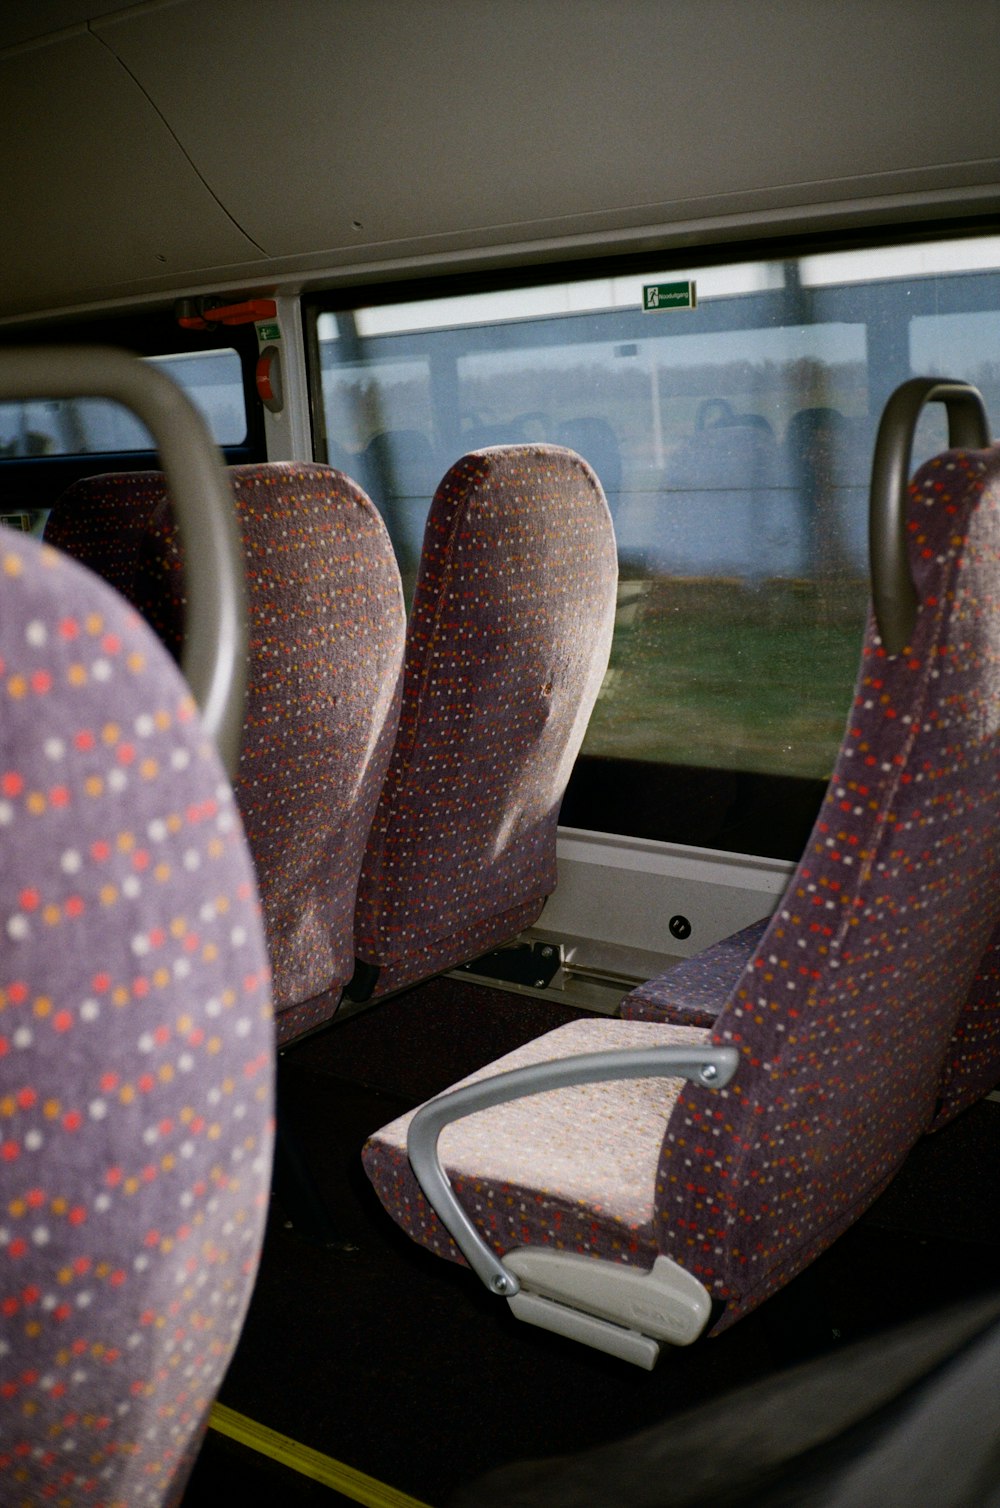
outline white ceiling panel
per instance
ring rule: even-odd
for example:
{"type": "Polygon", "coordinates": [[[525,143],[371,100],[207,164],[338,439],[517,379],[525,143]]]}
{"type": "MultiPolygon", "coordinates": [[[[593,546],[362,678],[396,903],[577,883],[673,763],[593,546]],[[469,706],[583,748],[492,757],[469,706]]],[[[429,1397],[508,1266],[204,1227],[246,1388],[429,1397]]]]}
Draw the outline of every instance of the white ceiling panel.
{"type": "Polygon", "coordinates": [[[3,186],[3,215],[0,239],[0,306],[6,314],[47,304],[96,298],[117,283],[257,257],[260,253],[211,194],[149,100],[106,47],[85,30],[44,47],[0,58],[0,182],[3,186]]]}
{"type": "Polygon", "coordinates": [[[1000,117],[992,84],[1000,74],[1000,34],[993,0],[630,0],[174,0],[110,6],[107,0],[8,0],[0,15],[0,61],[0,171],[6,209],[0,244],[0,314],[327,272],[514,252],[521,259],[591,237],[596,245],[695,242],[715,225],[762,231],[805,223],[816,208],[840,225],[868,212],[892,218],[1000,203],[1000,117]],[[45,42],[40,25],[70,26],[45,42]]]}
{"type": "Polygon", "coordinates": [[[892,174],[1000,156],[1000,118],[992,88],[951,87],[973,58],[982,80],[1000,77],[1000,40],[995,1],[967,0],[960,8],[926,0],[652,0],[613,6],[602,0],[346,0],[188,0],[180,5],[138,10],[95,25],[171,123],[198,168],[238,222],[273,256],[553,222],[599,213],[646,213],[669,203],[673,215],[708,198],[782,189],[788,197],[842,179],[879,191],[892,174]]]}

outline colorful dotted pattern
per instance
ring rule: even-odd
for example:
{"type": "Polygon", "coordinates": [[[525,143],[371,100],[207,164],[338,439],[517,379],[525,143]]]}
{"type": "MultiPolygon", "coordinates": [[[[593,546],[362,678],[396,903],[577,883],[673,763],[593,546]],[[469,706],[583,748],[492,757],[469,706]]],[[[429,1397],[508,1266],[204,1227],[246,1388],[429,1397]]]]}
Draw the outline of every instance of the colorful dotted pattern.
{"type": "Polygon", "coordinates": [[[428,518],[407,643],[403,704],[396,744],[373,824],[359,887],[355,937],[358,958],[381,967],[376,995],[449,966],[510,937],[534,920],[556,882],[555,841],[559,805],[608,663],[616,602],[617,556],[609,511],[593,470],[573,452],[555,446],[525,445],[480,450],[455,463],[437,490],[428,518]]]}
{"type": "MultiPolygon", "coordinates": [[[[446,1126],[439,1141],[440,1156],[458,1196],[478,1229],[499,1254],[530,1243],[650,1268],[657,1257],[653,1171],[666,1124],[684,1081],[674,1076],[610,1082],[554,1090],[484,1110],[446,1126]]],[[[705,1030],[654,1023],[586,1019],[566,1024],[517,1049],[461,1081],[463,1085],[534,1064],[599,1051],[698,1046],[709,1037],[705,1030]]],[[[463,1264],[465,1259],[421,1192],[406,1154],[406,1136],[414,1110],[377,1132],[362,1151],[365,1168],[383,1203],[407,1234],[439,1255],[463,1264]]]]}
{"type": "MultiPolygon", "coordinates": [[[[354,903],[364,848],[395,736],[401,685],[405,616],[399,572],[382,519],[366,496],[346,475],[311,462],[233,467],[229,472],[243,539],[249,595],[250,667],[243,742],[235,791],[257,872],[272,968],[279,1044],[332,1016],[354,965],[354,903]]],[[[138,593],[140,606],[166,643],[179,649],[184,603],[182,551],[168,501],[163,500],[156,511],[144,546],[138,593]]]]}
{"type": "Polygon", "coordinates": [[[237,1341],[254,1276],[268,1197],[272,1136],[273,1031],[266,956],[252,871],[229,787],[179,674],[132,609],[89,573],[48,547],[14,536],[0,543],[0,826],[4,857],[0,880],[0,1499],[15,1508],[144,1508],[180,1494],[213,1398],[237,1341]]]}
{"type": "MultiPolygon", "coordinates": [[[[934,1115],[947,1053],[957,1092],[961,1092],[960,1064],[996,1049],[996,931],[1000,911],[1000,550],[1000,451],[946,453],[920,470],[910,491],[908,521],[911,563],[921,606],[911,644],[898,656],[887,657],[871,622],[866,633],[854,704],[834,775],[796,876],[711,1032],[710,1041],[738,1048],[742,1063],[728,1088],[716,1092],[684,1084],[647,1172],[655,1206],[651,1244],[697,1276],[725,1307],[716,1329],[727,1327],[808,1264],[877,1197],[934,1115]]],[[[520,1149],[492,1136],[486,1179],[474,1162],[462,1162],[463,1197],[497,1247],[560,1238],[556,1218],[583,1178],[558,1145],[550,1162],[545,1139],[521,1128],[537,1152],[534,1183],[508,1187],[520,1149]],[[524,1211],[554,1211],[548,1231],[524,1211]],[[514,1199],[521,1227],[502,1219],[514,1199]]],[[[422,1207],[397,1139],[380,1132],[365,1157],[395,1218],[427,1245],[435,1223],[422,1207]]],[[[618,1193],[611,1187],[589,1205],[595,1227],[618,1193]]],[[[591,1156],[583,1135],[574,1148],[581,1171],[591,1156]]]]}
{"type": "Polygon", "coordinates": [[[799,868],[748,968],[717,1021],[711,1040],[737,1046],[743,1061],[730,1087],[718,1093],[685,1087],[664,1141],[657,1178],[662,1247],[727,1304],[720,1328],[731,1323],[810,1262],[876,1198],[935,1114],[942,1065],[977,968],[1000,918],[1000,850],[995,842],[1000,801],[1000,471],[998,452],[950,452],[921,468],[910,489],[907,523],[911,564],[921,607],[910,647],[887,657],[871,622],[866,635],[854,704],[833,778],[799,868]]]}
{"type": "Polygon", "coordinates": [[[81,479],[72,484],[55,503],[45,527],[45,542],[64,551],[108,582],[131,603],[136,603],[136,583],[142,545],[149,522],[163,495],[163,478],[157,471],[115,474],[104,474],[81,479]]]}
{"type": "MultiPolygon", "coordinates": [[[[745,968],[751,968],[756,949],[768,926],[766,917],[632,991],[621,1004],[621,1017],[713,1026],[745,968]]],[[[976,969],[945,1058],[936,1111],[930,1129],[937,1129],[1000,1083],[1000,931],[998,927],[976,969]]],[[[960,464],[954,455],[933,464],[933,492],[927,494],[927,482],[919,480],[925,494],[938,500],[947,519],[977,505],[980,495],[989,494],[983,506],[993,508],[992,497],[1000,485],[1000,449],[994,449],[960,464]],[[972,496],[963,500],[965,488],[972,496]]],[[[988,570],[988,558],[977,548],[963,567],[968,581],[974,566],[979,574],[988,570]]],[[[982,588],[984,605],[992,601],[988,583],[982,588]]]]}
{"type": "Polygon", "coordinates": [[[670,1022],[711,1028],[753,956],[769,924],[769,918],[764,918],[733,934],[631,991],[622,1002],[618,1012],[623,1019],[670,1022]]]}
{"type": "Polygon", "coordinates": [[[976,970],[973,981],[946,1057],[937,1110],[931,1129],[937,1130],[966,1108],[1000,1085],[1000,929],[997,930],[976,970]]]}

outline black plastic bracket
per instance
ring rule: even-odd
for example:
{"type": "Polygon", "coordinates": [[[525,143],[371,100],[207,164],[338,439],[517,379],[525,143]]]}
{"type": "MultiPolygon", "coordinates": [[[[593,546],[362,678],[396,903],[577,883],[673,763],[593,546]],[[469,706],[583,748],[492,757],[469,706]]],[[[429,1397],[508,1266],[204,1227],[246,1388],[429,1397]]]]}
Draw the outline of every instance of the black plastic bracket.
{"type": "Polygon", "coordinates": [[[493,980],[541,989],[548,987],[563,962],[563,951],[561,945],[536,941],[531,943],[517,943],[488,953],[468,963],[459,966],[459,971],[493,980]]]}
{"type": "Polygon", "coordinates": [[[349,1001],[356,1004],[368,1002],[376,986],[379,977],[380,969],[378,965],[356,958],[354,974],[344,989],[344,997],[349,1001]]]}

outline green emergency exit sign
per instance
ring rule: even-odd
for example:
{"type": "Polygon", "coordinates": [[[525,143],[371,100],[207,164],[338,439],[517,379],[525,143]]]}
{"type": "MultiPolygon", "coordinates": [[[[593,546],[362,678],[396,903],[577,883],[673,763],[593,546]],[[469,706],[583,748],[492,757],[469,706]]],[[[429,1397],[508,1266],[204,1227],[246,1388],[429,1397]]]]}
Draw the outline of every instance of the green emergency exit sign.
{"type": "Polygon", "coordinates": [[[642,307],[644,312],[657,312],[697,308],[696,284],[692,281],[669,282],[644,285],[642,307]]]}

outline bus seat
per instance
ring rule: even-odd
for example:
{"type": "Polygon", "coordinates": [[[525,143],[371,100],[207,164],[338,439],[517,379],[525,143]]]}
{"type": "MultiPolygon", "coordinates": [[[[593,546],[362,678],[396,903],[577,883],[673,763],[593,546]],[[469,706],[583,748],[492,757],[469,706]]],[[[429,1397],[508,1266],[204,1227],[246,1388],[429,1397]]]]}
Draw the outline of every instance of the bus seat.
{"type": "Polygon", "coordinates": [[[931,1129],[936,1130],[946,1124],[962,1111],[1000,1086],[1000,928],[998,928],[977,967],[947,1054],[937,1110],[931,1129]]]}
{"type": "MultiPolygon", "coordinates": [[[[281,1045],[332,1018],[354,965],[353,922],[357,881],[371,821],[395,737],[400,695],[405,621],[399,573],[386,530],[374,506],[357,485],[341,473],[315,463],[282,462],[234,467],[229,472],[244,540],[249,596],[251,651],[244,737],[235,791],[256,868],[271,959],[278,1040],[281,1045]]],[[[184,598],[181,550],[169,502],[163,497],[150,525],[140,575],[140,607],[168,645],[179,649],[184,598]]]]}
{"type": "MultiPolygon", "coordinates": [[[[537,1075],[515,1107],[484,1108],[483,1085],[439,1097],[417,1114],[446,1126],[441,1151],[451,1182],[414,1171],[413,1156],[427,1169],[426,1149],[403,1121],[375,1135],[365,1151],[366,1167],[390,1213],[419,1241],[449,1256],[459,1255],[440,1218],[456,1198],[486,1256],[504,1255],[503,1270],[524,1271],[523,1248],[550,1247],[592,1259],[596,1256],[655,1270],[652,1255],[674,1264],[722,1306],[712,1333],[728,1327],[807,1265],[873,1202],[934,1118],[953,1033],[980,962],[1000,923],[1000,680],[1000,449],[949,453],[921,469],[909,493],[909,557],[920,609],[905,652],[888,656],[869,617],[853,708],[826,798],[805,853],[780,905],[711,1028],[626,1019],[625,1027],[679,1031],[715,1049],[735,1048],[740,1063],[729,1087],[684,1086],[672,1107],[665,1093],[642,1110],[656,1121],[643,1168],[645,1203],[634,1198],[634,1167],[626,1184],[586,1188],[606,1121],[611,1135],[633,1143],[639,1135],[630,1103],[579,1087],[533,1096],[549,1082],[537,1075]],[[624,1206],[614,1248],[605,1219],[624,1206]]],[[[571,1050],[629,1046],[610,1023],[596,1022],[571,1050]]],[[[560,1056],[567,1038],[556,1031],[532,1045],[532,1061],[560,1056]]],[[[539,1268],[539,1293],[575,1307],[576,1279],[567,1294],[539,1268]]],[[[642,1331],[653,1300],[629,1311],[642,1331]]],[[[481,1072],[484,1085],[509,1066],[502,1061],[481,1072]]]]}
{"type": "Polygon", "coordinates": [[[437,490],[429,516],[408,635],[402,712],[396,743],[362,868],[356,923],[357,972],[347,994],[354,1000],[373,998],[451,967],[512,939],[535,920],[556,882],[556,827],[560,801],[605,673],[615,619],[617,568],[614,532],[600,483],[584,460],[565,448],[539,444],[486,449],[468,454],[452,467],[437,490]]]}
{"type": "MultiPolygon", "coordinates": [[[[622,1018],[711,1026],[744,973],[760,966],[758,950],[773,920],[769,916],[718,943],[633,990],[621,1004],[622,1018]]],[[[958,1013],[945,1062],[932,1129],[937,1129],[1000,1083],[1000,926],[979,958],[966,959],[967,994],[958,1013]]],[[[912,481],[910,509],[924,511],[923,499],[932,494],[941,501],[941,526],[952,508],[960,517],[973,517],[971,510],[981,506],[987,518],[1000,503],[1000,446],[985,452],[950,452],[927,463],[912,481]]],[[[842,809],[843,754],[840,768],[831,782],[808,848],[830,877],[817,883],[834,885],[840,859],[830,859],[829,819],[842,809]]],[[[964,711],[963,723],[970,748],[975,747],[988,688],[980,687],[964,711]]],[[[864,661],[855,699],[855,709],[868,699],[864,661]]],[[[777,926],[794,898],[794,880],[774,918],[777,926]]],[[[993,651],[988,625],[982,629],[990,653],[1000,653],[1000,628],[994,630],[998,647],[993,651]]],[[[984,573],[988,568],[977,545],[976,562],[984,573]]],[[[880,783],[888,801],[893,787],[883,778],[880,783]]],[[[954,802],[963,801],[960,772],[954,802]]],[[[851,724],[857,720],[857,710],[851,711],[851,724]]]]}
{"type": "Polygon", "coordinates": [[[142,543],[148,523],[162,496],[162,477],[159,472],[104,473],[79,479],[63,492],[53,506],[45,527],[45,542],[64,551],[108,582],[130,602],[135,603],[136,579],[142,543]]]}
{"type": "Polygon", "coordinates": [[[267,1207],[272,1142],[273,1036],[266,955],[253,872],[228,783],[179,673],[135,612],[93,575],[48,546],[6,533],[0,544],[0,813],[4,858],[0,879],[0,1103],[4,1204],[0,1226],[3,1408],[0,1412],[0,1498],[4,1503],[113,1502],[143,1508],[178,1499],[240,1331],[254,1279],[267,1207]]]}

